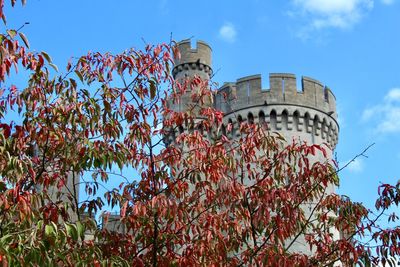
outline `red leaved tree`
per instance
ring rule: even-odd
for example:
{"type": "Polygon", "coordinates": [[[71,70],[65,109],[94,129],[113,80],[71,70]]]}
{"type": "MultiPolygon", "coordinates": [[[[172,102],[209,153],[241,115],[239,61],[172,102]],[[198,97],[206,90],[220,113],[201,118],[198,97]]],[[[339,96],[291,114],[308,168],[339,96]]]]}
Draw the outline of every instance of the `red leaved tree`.
{"type": "MultiPolygon", "coordinates": [[[[400,254],[399,242],[400,228],[383,228],[377,222],[392,205],[398,205],[400,198],[400,185],[380,185],[376,208],[379,214],[374,214],[362,205],[347,198],[325,192],[327,185],[338,184],[337,170],[331,161],[312,161],[316,154],[324,155],[328,147],[285,141],[278,135],[264,130],[264,126],[246,122],[240,125],[240,138],[229,138],[230,125],[225,125],[227,133],[222,133],[223,114],[211,107],[213,84],[198,77],[175,81],[170,74],[174,56],[179,58],[179,52],[173,44],[147,45],[144,50],[131,49],[119,54],[90,53],[70,62],[64,72],[54,73],[50,57],[45,53],[30,52],[27,39],[19,30],[9,30],[1,35],[0,74],[1,87],[0,112],[0,259],[4,266],[44,265],[75,266],[79,264],[99,266],[123,265],[236,266],[327,266],[384,260],[400,254]],[[91,215],[98,214],[104,205],[120,210],[119,232],[99,228],[91,215]],[[31,74],[25,88],[16,88],[9,79],[10,72],[19,67],[31,74]],[[171,106],[189,95],[192,103],[183,111],[172,110],[171,106]],[[86,198],[78,198],[78,186],[86,187],[86,198]],[[295,244],[301,240],[308,247],[307,251],[296,249],[295,244]],[[305,206],[313,202],[311,211],[306,212],[305,206]]],[[[395,213],[388,220],[397,221],[395,213]]]]}

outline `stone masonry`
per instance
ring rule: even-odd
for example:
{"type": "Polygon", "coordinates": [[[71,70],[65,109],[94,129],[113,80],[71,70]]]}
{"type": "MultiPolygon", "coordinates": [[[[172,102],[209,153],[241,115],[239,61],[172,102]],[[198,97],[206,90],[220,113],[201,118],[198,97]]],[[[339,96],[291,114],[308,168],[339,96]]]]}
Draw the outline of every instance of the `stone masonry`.
{"type": "MultiPolygon", "coordinates": [[[[247,121],[266,125],[266,130],[280,133],[289,143],[293,140],[310,144],[328,144],[330,148],[325,159],[322,155],[314,157],[311,161],[321,161],[332,160],[333,151],[338,141],[339,126],[337,121],[336,104],[335,97],[330,89],[317,80],[307,77],[301,77],[301,88],[298,88],[295,75],[286,73],[271,73],[269,77],[269,89],[263,89],[261,75],[254,75],[241,78],[233,82],[224,83],[214,94],[214,101],[206,104],[224,112],[222,133],[229,122],[233,125],[233,130],[226,135],[231,138],[239,138],[240,134],[238,130],[240,123],[247,121]]],[[[192,47],[190,40],[183,40],[177,44],[181,55],[180,59],[175,59],[175,65],[172,73],[176,81],[177,80],[198,76],[204,80],[210,80],[212,75],[212,49],[207,43],[200,41],[196,42],[196,47],[192,47]]],[[[170,108],[176,111],[183,111],[191,105],[190,91],[181,96],[179,103],[171,104],[170,108]]],[[[303,237],[299,238],[297,243],[292,250],[306,253],[311,253],[303,237]]],[[[302,206],[306,216],[314,207],[313,203],[309,203],[302,206]]],[[[326,190],[327,194],[335,192],[334,186],[330,185],[326,190]]],[[[173,134],[166,138],[167,143],[174,142],[173,134]]],[[[331,229],[335,237],[339,238],[339,232],[335,229],[331,229]]]]}

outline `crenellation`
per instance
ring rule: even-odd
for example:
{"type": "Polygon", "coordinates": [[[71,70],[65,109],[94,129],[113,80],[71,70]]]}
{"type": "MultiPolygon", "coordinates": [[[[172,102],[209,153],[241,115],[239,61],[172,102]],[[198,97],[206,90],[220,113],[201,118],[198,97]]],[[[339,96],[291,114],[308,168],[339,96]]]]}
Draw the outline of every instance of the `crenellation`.
{"type": "Polygon", "coordinates": [[[210,46],[206,43],[200,40],[196,42],[196,46],[192,47],[190,39],[186,39],[176,44],[180,52],[180,58],[175,58],[174,61],[175,66],[178,66],[185,63],[201,63],[205,65],[210,66],[212,65],[211,54],[212,54],[212,50],[210,46]]]}
{"type": "MultiPolygon", "coordinates": [[[[329,108],[329,110],[336,110],[336,98],[332,91],[331,91],[329,87],[326,86],[325,89],[326,97],[329,108]]],[[[335,119],[337,118],[336,111],[333,115],[335,118],[335,119]]]]}
{"type": "Polygon", "coordinates": [[[225,84],[221,87],[216,95],[215,102],[216,108],[220,110],[224,110],[226,113],[233,112],[231,103],[233,103],[237,97],[236,94],[236,83],[223,83],[225,84]]]}
{"type": "Polygon", "coordinates": [[[225,99],[223,104],[218,103],[218,97],[216,106],[220,106],[222,111],[227,113],[257,105],[291,105],[308,107],[320,110],[328,114],[336,120],[336,103],[335,98],[332,92],[329,88],[325,87],[317,80],[307,77],[302,77],[302,88],[298,91],[297,84],[295,75],[287,73],[270,73],[269,78],[270,88],[264,91],[261,86],[262,82],[261,75],[254,75],[241,78],[234,83],[225,84],[216,94],[224,93],[235,88],[234,92],[236,93],[235,98],[225,99]]]}
{"type": "Polygon", "coordinates": [[[202,41],[197,41],[195,47],[192,47],[190,39],[186,39],[176,44],[180,53],[180,58],[175,54],[174,61],[174,67],[172,71],[172,75],[176,80],[185,79],[188,77],[193,77],[196,75],[205,80],[209,80],[212,74],[212,50],[210,46],[206,43],[202,41]]]}
{"type": "Polygon", "coordinates": [[[293,75],[288,77],[283,78],[283,93],[284,101],[286,101],[286,99],[290,99],[294,98],[297,94],[297,92],[296,77],[293,75]]]}

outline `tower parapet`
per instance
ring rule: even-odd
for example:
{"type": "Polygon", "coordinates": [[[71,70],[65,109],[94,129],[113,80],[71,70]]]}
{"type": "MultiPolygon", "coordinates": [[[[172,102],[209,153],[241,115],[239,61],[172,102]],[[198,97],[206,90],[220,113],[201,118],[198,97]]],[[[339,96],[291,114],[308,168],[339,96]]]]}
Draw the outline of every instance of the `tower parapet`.
{"type": "Polygon", "coordinates": [[[197,75],[204,79],[209,80],[212,74],[212,68],[211,70],[212,60],[212,50],[210,46],[206,43],[202,41],[196,41],[196,47],[191,47],[191,41],[188,39],[177,43],[178,50],[180,51],[180,58],[174,58],[174,67],[172,73],[175,79],[178,79],[188,77],[193,77],[193,75],[197,75]]]}
{"type": "Polygon", "coordinates": [[[288,136],[294,136],[294,132],[302,133],[302,139],[308,140],[312,143],[320,143],[325,142],[330,144],[334,148],[337,143],[339,127],[337,122],[336,103],[335,97],[330,89],[317,80],[307,77],[302,77],[300,91],[297,87],[297,82],[294,74],[284,73],[273,73],[269,75],[270,89],[262,89],[262,84],[261,75],[254,75],[241,78],[233,83],[225,83],[217,92],[215,98],[215,104],[216,108],[224,112],[226,121],[238,124],[238,121],[247,121],[250,116],[252,121],[260,123],[265,122],[270,130],[283,133],[288,136]]]}
{"type": "Polygon", "coordinates": [[[241,78],[234,83],[225,83],[217,93],[216,102],[217,107],[227,114],[233,111],[238,110],[256,105],[296,105],[316,109],[327,114],[336,120],[337,119],[336,110],[336,100],[334,95],[330,89],[317,80],[307,77],[302,77],[302,88],[298,89],[295,75],[287,73],[270,73],[269,78],[270,88],[265,90],[261,86],[262,82],[261,75],[254,75],[241,78]]]}

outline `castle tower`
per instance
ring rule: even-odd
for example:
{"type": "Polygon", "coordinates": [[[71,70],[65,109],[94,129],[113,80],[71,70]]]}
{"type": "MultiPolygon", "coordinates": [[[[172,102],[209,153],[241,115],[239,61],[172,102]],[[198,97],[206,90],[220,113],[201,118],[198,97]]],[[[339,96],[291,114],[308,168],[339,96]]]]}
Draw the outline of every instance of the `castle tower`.
{"type": "Polygon", "coordinates": [[[229,122],[234,124],[234,128],[238,129],[239,123],[247,121],[262,124],[266,123],[268,130],[279,132],[289,143],[294,139],[298,141],[305,141],[309,144],[329,144],[331,148],[329,158],[332,158],[332,151],[335,147],[337,143],[339,126],[337,122],[336,103],[335,97],[329,88],[325,87],[317,80],[307,77],[302,77],[301,82],[301,88],[297,88],[297,83],[295,75],[286,73],[273,73],[269,75],[270,89],[262,89],[261,85],[262,83],[260,75],[255,75],[242,78],[233,83],[226,83],[217,91],[215,104],[216,108],[224,112],[226,124],[229,122]]]}
{"type": "MultiPolygon", "coordinates": [[[[301,77],[301,87],[298,89],[295,75],[286,73],[274,73],[269,75],[269,89],[262,89],[261,75],[256,75],[240,78],[235,82],[225,83],[214,95],[213,107],[224,112],[223,122],[226,127],[229,123],[234,126],[232,132],[227,134],[230,138],[240,140],[239,126],[242,122],[257,123],[264,126],[266,131],[277,132],[285,138],[286,142],[296,141],[299,143],[316,144],[320,145],[327,144],[327,158],[322,155],[315,156],[311,161],[331,161],[333,157],[333,151],[338,141],[339,126],[337,121],[336,104],[335,97],[329,88],[323,86],[321,82],[308,77],[301,77]]],[[[203,79],[210,80],[211,72],[211,49],[205,42],[197,42],[197,48],[192,48],[189,41],[185,40],[177,44],[181,54],[181,59],[176,59],[173,75],[176,80],[187,78],[191,79],[196,75],[203,79]]],[[[184,111],[191,101],[189,93],[182,96],[179,105],[175,104],[172,108],[176,111],[184,111]]],[[[299,238],[299,242],[291,250],[310,254],[311,252],[304,238],[299,238]]],[[[306,217],[315,208],[315,203],[308,203],[302,206],[306,217]]],[[[334,185],[329,185],[326,189],[326,195],[335,192],[334,185]]],[[[331,230],[335,238],[339,238],[339,233],[336,228],[331,230]]]]}
{"type": "MultiPolygon", "coordinates": [[[[209,81],[212,75],[211,63],[212,59],[212,51],[210,46],[204,42],[200,41],[197,41],[196,46],[192,47],[189,39],[178,42],[177,46],[180,52],[180,57],[174,57],[174,67],[172,73],[173,77],[177,82],[182,84],[186,81],[189,81],[198,76],[202,81],[209,81]]],[[[187,85],[186,92],[181,97],[179,103],[173,103],[169,106],[175,111],[186,111],[191,105],[195,104],[191,99],[191,90],[194,89],[187,85]]],[[[211,101],[207,101],[204,105],[211,105],[211,101]]]]}
{"type": "MultiPolygon", "coordinates": [[[[285,138],[286,142],[290,143],[294,141],[301,143],[305,142],[309,145],[315,144],[324,146],[327,153],[326,157],[320,153],[310,159],[311,162],[333,162],[333,151],[338,141],[338,134],[339,126],[337,122],[336,103],[335,98],[330,89],[324,86],[317,80],[307,77],[301,77],[301,88],[297,88],[296,78],[293,74],[281,73],[274,73],[269,75],[270,88],[265,90],[261,86],[261,75],[255,75],[242,78],[233,83],[225,83],[218,91],[215,97],[215,108],[224,112],[224,124],[232,123],[233,131],[227,136],[233,139],[240,139],[239,127],[242,122],[257,123],[263,126],[266,131],[277,132],[285,138]]],[[[303,236],[299,236],[290,251],[308,254],[313,254],[303,236]]],[[[310,216],[315,218],[314,209],[317,203],[311,202],[300,205],[306,217],[310,216]]],[[[325,194],[331,194],[335,192],[335,186],[331,184],[326,187],[325,194]]],[[[338,230],[334,228],[329,230],[333,235],[334,239],[339,239],[340,235],[338,230]]],[[[292,242],[288,239],[287,243],[292,242]]]]}
{"type": "Polygon", "coordinates": [[[196,47],[191,47],[191,41],[189,39],[179,42],[177,45],[180,52],[180,58],[176,57],[174,60],[174,67],[172,73],[175,80],[177,80],[188,77],[194,77],[195,75],[199,76],[202,80],[209,80],[212,74],[211,63],[212,65],[212,51],[209,45],[202,41],[197,41],[196,47]]]}

